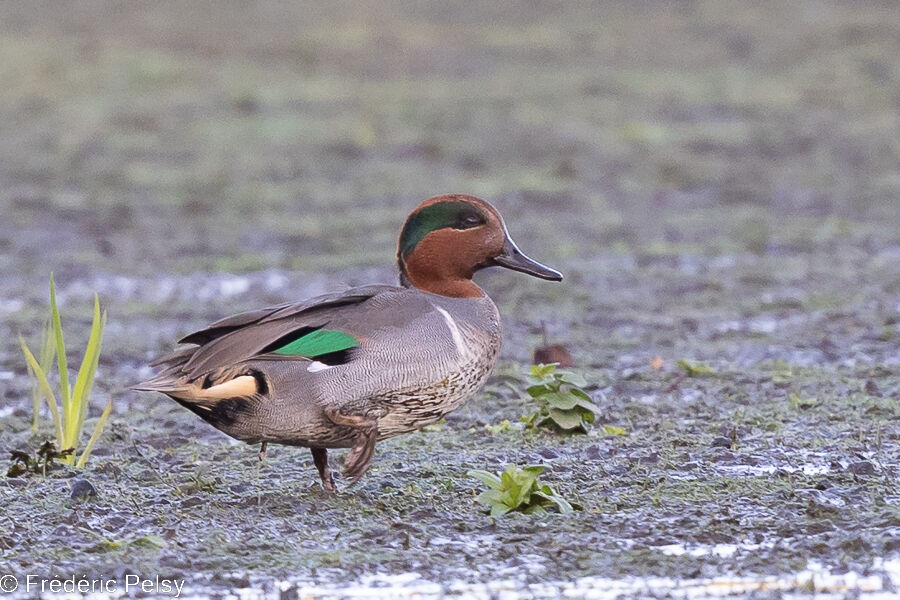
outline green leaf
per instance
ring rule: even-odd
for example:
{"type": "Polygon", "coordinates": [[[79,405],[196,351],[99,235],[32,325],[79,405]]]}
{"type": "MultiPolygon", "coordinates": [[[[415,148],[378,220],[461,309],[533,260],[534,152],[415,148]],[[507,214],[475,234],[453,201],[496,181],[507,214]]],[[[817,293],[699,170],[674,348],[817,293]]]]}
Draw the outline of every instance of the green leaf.
{"type": "Polygon", "coordinates": [[[533,514],[542,515],[546,514],[546,511],[540,503],[534,503],[527,506],[522,512],[526,514],[533,514]]]}
{"type": "MultiPolygon", "coordinates": [[[[46,374],[52,367],[52,362],[55,357],[56,347],[54,341],[50,318],[49,317],[44,321],[41,332],[38,363],[46,374]]],[[[38,422],[43,395],[39,385],[37,384],[36,377],[32,368],[28,364],[28,371],[30,376],[34,382],[32,393],[33,408],[32,423],[31,428],[36,431],[38,426],[38,422]]]]}
{"type": "Polygon", "coordinates": [[[76,380],[73,396],[73,402],[77,409],[77,420],[70,428],[67,424],[67,441],[66,446],[76,447],[78,442],[85,417],[99,359],[103,332],[106,321],[106,312],[101,317],[98,297],[95,293],[93,312],[93,317],[91,331],[83,359],[76,380]]]}
{"type": "Polygon", "coordinates": [[[47,400],[55,426],[56,431],[57,443],[63,447],[63,430],[55,396],[49,383],[46,374],[29,349],[24,339],[20,337],[20,344],[27,362],[36,378],[37,383],[47,400]]]}
{"type": "Polygon", "coordinates": [[[546,364],[530,365],[530,372],[531,376],[537,379],[543,379],[554,373],[557,367],[556,363],[545,365],[546,364]]]}
{"type": "Polygon", "coordinates": [[[565,430],[570,430],[581,426],[583,420],[580,411],[576,410],[563,410],[552,408],[549,411],[550,418],[560,427],[565,430]]]}
{"type": "Polygon", "coordinates": [[[567,371],[557,371],[556,376],[562,381],[568,384],[579,387],[583,387],[587,385],[587,381],[580,375],[573,372],[567,371]]]}
{"type": "Polygon", "coordinates": [[[56,354],[56,348],[51,321],[49,316],[44,322],[42,327],[39,363],[46,373],[51,367],[56,354]]]}
{"type": "Polygon", "coordinates": [[[512,471],[506,471],[510,474],[510,478],[513,482],[509,489],[510,497],[510,501],[509,505],[514,508],[526,503],[530,496],[534,482],[537,476],[536,474],[530,473],[526,470],[516,472],[515,466],[512,466],[512,471]]]}
{"type": "Polygon", "coordinates": [[[544,465],[526,465],[522,470],[534,475],[535,479],[548,468],[544,465]]]}
{"type": "Polygon", "coordinates": [[[572,387],[568,389],[568,393],[572,394],[583,400],[588,403],[593,403],[592,397],[587,393],[583,390],[577,387],[572,387]]]}
{"type": "Polygon", "coordinates": [[[518,419],[525,424],[526,429],[534,428],[538,425],[540,420],[547,418],[542,409],[541,409],[530,415],[524,416],[518,419]]]}
{"type": "MultiPolygon", "coordinates": [[[[50,279],[51,322],[56,346],[56,355],[60,381],[60,398],[62,409],[63,431],[75,420],[75,415],[72,409],[71,396],[71,390],[69,386],[66,353],[60,315],[57,306],[54,278],[51,272],[50,279]]],[[[60,445],[66,447],[64,442],[61,438],[60,445]]]]}
{"type": "Polygon", "coordinates": [[[554,409],[569,410],[575,408],[583,400],[575,395],[565,392],[559,392],[552,392],[541,397],[541,400],[546,402],[549,408],[554,409]]]}
{"type": "Polygon", "coordinates": [[[144,535],[133,540],[128,544],[131,546],[148,549],[161,549],[167,546],[166,542],[161,537],[154,535],[144,535]]]}
{"type": "Polygon", "coordinates": [[[678,366],[682,368],[689,377],[702,377],[714,374],[713,369],[702,363],[689,361],[685,359],[677,361],[678,366]]]}
{"type": "Polygon", "coordinates": [[[512,428],[510,421],[507,419],[503,419],[499,424],[495,425],[489,425],[487,424],[484,426],[487,431],[493,434],[510,431],[512,428]]]}
{"type": "Polygon", "coordinates": [[[83,468],[90,454],[104,427],[112,408],[112,400],[110,399],[101,415],[83,452],[76,465],[79,468],[83,468]]]}
{"type": "Polygon", "coordinates": [[[579,401],[578,405],[584,413],[590,413],[595,416],[601,414],[601,409],[596,405],[592,403],[584,401],[579,401]]]}
{"type": "Polygon", "coordinates": [[[563,498],[555,494],[555,492],[547,486],[544,486],[541,491],[535,492],[535,495],[544,500],[555,505],[561,514],[565,514],[573,512],[573,506],[563,498]]]}
{"type": "Polygon", "coordinates": [[[477,498],[478,502],[487,505],[488,507],[492,507],[496,505],[505,506],[504,499],[504,494],[499,490],[491,490],[493,489],[482,492],[477,498]]]}
{"type": "Polygon", "coordinates": [[[493,489],[499,490],[502,489],[502,485],[500,477],[487,471],[481,470],[468,470],[467,475],[476,479],[493,489]]]}
{"type": "Polygon", "coordinates": [[[552,391],[547,385],[543,384],[538,384],[527,387],[526,391],[530,396],[534,398],[538,398],[542,396],[552,392],[552,391]]]}
{"type": "Polygon", "coordinates": [[[627,433],[626,429],[617,426],[609,425],[603,425],[603,429],[606,434],[610,435],[619,436],[626,435],[627,433]]]}

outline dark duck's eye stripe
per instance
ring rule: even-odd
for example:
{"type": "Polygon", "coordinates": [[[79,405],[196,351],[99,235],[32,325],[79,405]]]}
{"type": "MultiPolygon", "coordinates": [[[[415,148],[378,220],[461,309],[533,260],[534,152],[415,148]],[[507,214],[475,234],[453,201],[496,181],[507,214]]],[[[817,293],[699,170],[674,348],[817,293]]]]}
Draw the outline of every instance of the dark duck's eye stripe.
{"type": "Polygon", "coordinates": [[[410,216],[401,234],[400,243],[402,254],[408,255],[427,234],[440,229],[449,228],[460,230],[468,229],[485,224],[487,219],[479,208],[469,203],[457,201],[447,201],[433,204],[422,209],[410,216]]]}

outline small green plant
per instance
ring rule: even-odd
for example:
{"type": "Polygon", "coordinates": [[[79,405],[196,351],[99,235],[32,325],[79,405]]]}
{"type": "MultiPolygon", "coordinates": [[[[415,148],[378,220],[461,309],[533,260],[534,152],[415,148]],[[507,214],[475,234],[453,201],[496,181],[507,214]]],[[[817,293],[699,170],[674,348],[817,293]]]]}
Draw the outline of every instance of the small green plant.
{"type": "Polygon", "coordinates": [[[168,545],[161,537],[154,535],[148,535],[127,539],[118,539],[106,537],[86,528],[79,528],[86,534],[94,538],[97,542],[88,548],[88,552],[100,553],[115,552],[131,548],[146,550],[159,550],[164,548],[168,545]]]}
{"type": "Polygon", "coordinates": [[[555,507],[562,514],[570,513],[577,508],[556,493],[550,486],[538,482],[538,477],[547,468],[539,465],[529,465],[520,470],[514,465],[509,465],[504,472],[497,474],[482,470],[472,470],[467,473],[489,487],[478,496],[479,502],[488,506],[491,516],[499,516],[511,511],[544,514],[547,507],[555,507]]]}
{"type": "Polygon", "coordinates": [[[512,425],[508,419],[503,419],[500,423],[496,425],[492,425],[488,424],[484,425],[484,429],[492,434],[497,434],[503,432],[507,432],[512,429],[512,425]]]}
{"type": "Polygon", "coordinates": [[[686,359],[682,359],[677,361],[678,366],[682,368],[688,377],[705,377],[713,375],[715,373],[713,369],[704,363],[690,361],[686,359]]]}
{"type": "Polygon", "coordinates": [[[806,410],[815,406],[818,401],[816,397],[802,397],[797,394],[793,393],[789,397],[789,405],[792,410],[806,410]]]}
{"type": "Polygon", "coordinates": [[[627,435],[627,430],[619,426],[607,425],[603,425],[603,430],[607,435],[616,436],[622,436],[627,435]]]}
{"type": "Polygon", "coordinates": [[[531,365],[529,376],[535,383],[527,388],[528,395],[535,400],[539,407],[536,412],[521,419],[529,429],[541,426],[555,426],[565,431],[573,432],[579,430],[585,433],[589,432],[600,410],[591,400],[590,396],[581,388],[587,384],[581,376],[571,372],[557,369],[557,364],[541,365],[531,365]]]}
{"type": "Polygon", "coordinates": [[[57,446],[67,453],[62,460],[79,468],[83,467],[101,433],[112,407],[111,399],[107,404],[77,462],[75,456],[85,418],[100,354],[102,335],[106,320],[106,312],[101,315],[98,296],[94,297],[93,319],[89,338],[73,389],[70,385],[66,355],[60,316],[57,306],[54,279],[50,276],[50,300],[51,310],[50,327],[55,345],[55,352],[60,384],[59,389],[60,400],[59,405],[48,379],[48,372],[34,356],[21,336],[20,343],[30,370],[42,395],[47,401],[54,422],[57,446]]]}
{"type": "MultiPolygon", "coordinates": [[[[39,355],[38,363],[45,373],[49,372],[56,351],[51,324],[51,320],[47,319],[44,323],[41,332],[39,355]]],[[[42,403],[43,394],[33,369],[28,363],[28,371],[33,383],[32,390],[33,412],[31,429],[37,431],[41,403],[42,403]]]]}

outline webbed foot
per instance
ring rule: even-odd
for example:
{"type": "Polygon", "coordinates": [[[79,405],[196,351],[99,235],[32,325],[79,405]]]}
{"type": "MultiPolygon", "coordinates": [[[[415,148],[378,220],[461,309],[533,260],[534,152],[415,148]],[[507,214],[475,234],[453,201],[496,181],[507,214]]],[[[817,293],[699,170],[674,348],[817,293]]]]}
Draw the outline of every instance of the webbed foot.
{"type": "Polygon", "coordinates": [[[335,410],[326,410],[326,416],[336,424],[351,427],[357,430],[355,443],[345,458],[343,475],[350,480],[350,485],[357,483],[362,476],[370,467],[378,434],[377,420],[371,417],[354,415],[344,415],[335,410]]]}

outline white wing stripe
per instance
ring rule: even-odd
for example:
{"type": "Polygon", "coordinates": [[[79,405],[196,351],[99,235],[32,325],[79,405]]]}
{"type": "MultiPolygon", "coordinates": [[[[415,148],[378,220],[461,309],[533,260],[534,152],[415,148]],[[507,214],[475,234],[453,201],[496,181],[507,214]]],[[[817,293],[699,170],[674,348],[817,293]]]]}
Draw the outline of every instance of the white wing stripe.
{"type": "Polygon", "coordinates": [[[457,352],[460,357],[465,357],[469,355],[460,331],[456,323],[449,313],[444,309],[435,305],[434,307],[443,317],[447,325],[455,345],[457,352]]]}
{"type": "Polygon", "coordinates": [[[307,372],[314,373],[319,372],[327,369],[332,368],[332,365],[328,365],[323,363],[319,361],[311,361],[307,368],[307,372]]]}

